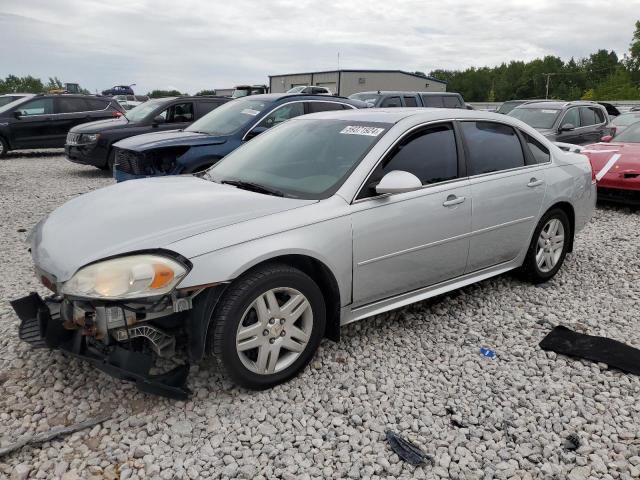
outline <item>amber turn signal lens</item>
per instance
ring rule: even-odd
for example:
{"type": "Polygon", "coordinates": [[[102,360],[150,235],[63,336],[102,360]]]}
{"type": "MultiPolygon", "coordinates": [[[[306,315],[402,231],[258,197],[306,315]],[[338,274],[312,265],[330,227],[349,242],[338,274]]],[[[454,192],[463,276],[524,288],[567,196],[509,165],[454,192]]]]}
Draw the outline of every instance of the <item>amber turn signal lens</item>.
{"type": "Polygon", "coordinates": [[[174,273],[172,269],[165,265],[159,264],[153,264],[154,272],[154,278],[148,288],[155,289],[159,289],[164,287],[172,281],[174,277],[174,273]]]}

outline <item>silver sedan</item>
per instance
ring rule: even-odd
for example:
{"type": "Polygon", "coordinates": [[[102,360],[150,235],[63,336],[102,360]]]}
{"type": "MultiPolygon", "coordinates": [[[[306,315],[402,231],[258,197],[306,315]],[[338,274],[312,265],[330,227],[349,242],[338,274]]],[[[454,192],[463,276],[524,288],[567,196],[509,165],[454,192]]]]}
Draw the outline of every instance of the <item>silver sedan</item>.
{"type": "Polygon", "coordinates": [[[145,390],[178,397],[186,396],[186,364],[159,376],[148,373],[154,356],[172,357],[176,343],[181,343],[191,364],[210,354],[219,358],[227,375],[240,385],[256,389],[267,388],[291,378],[308,364],[323,337],[339,339],[340,326],[516,269],[531,282],[543,282],[554,276],[573,247],[574,235],[590,220],[596,199],[595,184],[587,157],[560,149],[530,127],[513,118],[488,112],[439,109],[374,110],[324,112],[288,121],[242,146],[202,175],[146,179],[122,183],[77,197],[51,213],[31,232],[31,251],[38,275],[55,294],[44,300],[34,294],[12,302],[21,322],[21,337],[37,346],[59,348],[86,359],[108,373],[135,382],[145,390]]]}

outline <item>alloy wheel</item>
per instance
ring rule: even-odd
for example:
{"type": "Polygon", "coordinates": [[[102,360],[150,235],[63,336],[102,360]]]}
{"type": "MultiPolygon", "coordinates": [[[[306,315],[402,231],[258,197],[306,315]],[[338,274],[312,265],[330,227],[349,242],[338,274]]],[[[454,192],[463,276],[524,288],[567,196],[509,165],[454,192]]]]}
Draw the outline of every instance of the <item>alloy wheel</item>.
{"type": "Polygon", "coordinates": [[[246,310],[238,326],[236,337],[236,351],[243,365],[252,372],[263,375],[267,375],[277,373],[287,368],[301,355],[310,340],[313,326],[313,311],[307,298],[300,292],[292,288],[273,288],[259,295],[246,310]]]}
{"type": "Polygon", "coordinates": [[[536,254],[536,262],[538,267],[541,272],[546,273],[550,272],[558,263],[562,255],[565,241],[565,233],[563,224],[558,218],[551,218],[543,227],[538,238],[536,254]]]}

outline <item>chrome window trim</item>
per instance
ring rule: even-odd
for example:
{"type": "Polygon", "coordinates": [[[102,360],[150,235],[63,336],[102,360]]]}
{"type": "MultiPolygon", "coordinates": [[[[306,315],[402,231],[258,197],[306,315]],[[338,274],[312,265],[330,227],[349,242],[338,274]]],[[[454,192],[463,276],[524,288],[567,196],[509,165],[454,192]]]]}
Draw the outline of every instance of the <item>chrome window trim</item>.
{"type": "Polygon", "coordinates": [[[296,103],[310,103],[314,102],[329,103],[333,103],[341,105],[346,105],[353,109],[358,109],[354,105],[334,100],[328,100],[312,99],[310,100],[294,100],[278,105],[274,108],[266,113],[248,129],[242,137],[241,141],[245,141],[248,134],[268,116],[280,108],[285,106],[296,103]]]}

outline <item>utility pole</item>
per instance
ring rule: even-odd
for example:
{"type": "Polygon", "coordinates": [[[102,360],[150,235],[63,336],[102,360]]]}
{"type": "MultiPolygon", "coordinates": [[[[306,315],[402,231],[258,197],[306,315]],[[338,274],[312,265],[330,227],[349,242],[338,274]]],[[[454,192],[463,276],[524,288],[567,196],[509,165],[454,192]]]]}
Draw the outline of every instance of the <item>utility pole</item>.
{"type": "Polygon", "coordinates": [[[548,99],[549,87],[550,78],[551,74],[546,74],[546,88],[545,99],[548,99]]]}

